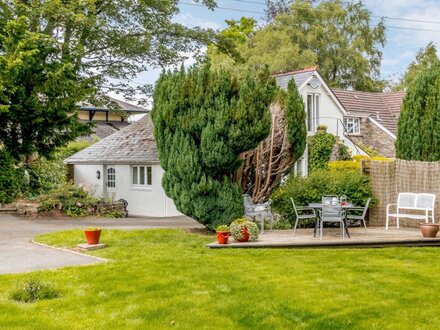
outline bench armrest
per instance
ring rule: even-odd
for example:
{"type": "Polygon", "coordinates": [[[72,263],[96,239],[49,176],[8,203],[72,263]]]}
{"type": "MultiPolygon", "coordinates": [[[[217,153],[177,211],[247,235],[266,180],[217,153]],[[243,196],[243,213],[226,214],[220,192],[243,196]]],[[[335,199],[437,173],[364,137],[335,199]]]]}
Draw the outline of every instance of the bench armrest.
{"type": "Polygon", "coordinates": [[[397,208],[397,204],[395,203],[391,203],[387,205],[386,213],[387,212],[388,213],[391,206],[396,206],[397,208]]]}

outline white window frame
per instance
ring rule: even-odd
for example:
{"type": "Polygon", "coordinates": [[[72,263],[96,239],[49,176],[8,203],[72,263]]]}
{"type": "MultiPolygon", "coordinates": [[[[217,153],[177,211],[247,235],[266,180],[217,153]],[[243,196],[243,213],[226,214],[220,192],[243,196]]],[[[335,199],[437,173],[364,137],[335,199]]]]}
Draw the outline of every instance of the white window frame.
{"type": "Polygon", "coordinates": [[[109,167],[106,172],[107,178],[107,184],[106,182],[107,188],[116,188],[116,172],[114,167],[109,167]]]}
{"type": "Polygon", "coordinates": [[[360,125],[360,118],[358,117],[344,117],[344,123],[345,129],[347,134],[361,134],[360,125]]]}
{"type": "Polygon", "coordinates": [[[319,125],[320,100],[320,94],[318,93],[309,93],[307,94],[306,103],[306,119],[307,131],[310,133],[314,133],[319,125]]]}
{"type": "Polygon", "coordinates": [[[131,181],[132,187],[136,187],[140,188],[145,187],[151,187],[152,185],[153,179],[153,175],[152,166],[148,165],[132,165],[131,168],[131,181]],[[143,172],[143,175],[140,173],[143,172]]]}

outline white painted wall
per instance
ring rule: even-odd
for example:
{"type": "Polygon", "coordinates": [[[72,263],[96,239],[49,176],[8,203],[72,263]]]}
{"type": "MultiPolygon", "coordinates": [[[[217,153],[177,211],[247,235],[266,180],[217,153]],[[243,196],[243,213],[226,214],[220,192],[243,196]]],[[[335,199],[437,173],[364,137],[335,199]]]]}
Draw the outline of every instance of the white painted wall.
{"type": "MultiPolygon", "coordinates": [[[[131,183],[131,165],[115,165],[116,181],[116,188],[113,195],[105,188],[108,165],[104,166],[100,165],[74,165],[75,184],[79,184],[85,182],[91,186],[96,187],[95,192],[95,197],[108,197],[117,200],[122,198],[128,201],[128,210],[130,215],[159,217],[174,216],[182,215],[177,210],[172,200],[167,197],[161,185],[161,181],[164,171],[159,165],[152,165],[152,185],[144,188],[133,187],[131,183]],[[101,178],[99,181],[96,177],[96,170],[101,170],[101,178]]],[[[151,166],[148,164],[141,164],[146,165],[151,166]]]]}
{"type": "Polygon", "coordinates": [[[91,194],[95,197],[99,198],[103,197],[103,176],[104,174],[102,165],[74,165],[74,182],[76,185],[83,184],[88,187],[91,194]],[[101,176],[99,180],[96,173],[99,169],[101,176]]]}
{"type": "MultiPolygon", "coordinates": [[[[333,99],[329,92],[322,85],[315,89],[307,85],[306,85],[299,91],[304,101],[306,114],[307,116],[307,94],[320,94],[319,115],[318,125],[323,125],[327,127],[327,132],[339,137],[351,150],[353,155],[360,154],[364,155],[365,153],[355,146],[344,134],[343,119],[344,115],[338,104],[333,99]]],[[[295,166],[295,173],[298,173],[297,169],[301,169],[302,175],[308,175],[308,165],[307,148],[301,160],[299,160],[295,166]]],[[[316,131],[314,132],[308,132],[308,135],[314,135],[316,131]]]]}

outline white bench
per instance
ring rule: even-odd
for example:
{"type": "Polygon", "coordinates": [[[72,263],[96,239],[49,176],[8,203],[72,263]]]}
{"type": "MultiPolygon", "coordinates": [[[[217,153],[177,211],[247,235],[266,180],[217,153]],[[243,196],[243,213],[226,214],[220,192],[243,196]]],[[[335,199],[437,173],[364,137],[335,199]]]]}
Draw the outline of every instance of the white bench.
{"type": "Polygon", "coordinates": [[[393,203],[387,205],[386,216],[386,230],[388,230],[389,218],[392,217],[396,218],[397,228],[399,228],[399,218],[420,219],[424,219],[427,224],[430,217],[434,224],[434,208],[436,195],[434,194],[421,193],[419,194],[405,192],[407,193],[399,193],[398,197],[397,204],[393,203]],[[396,213],[390,213],[390,208],[396,205],[396,213]],[[423,214],[419,212],[424,212],[423,214]]]}

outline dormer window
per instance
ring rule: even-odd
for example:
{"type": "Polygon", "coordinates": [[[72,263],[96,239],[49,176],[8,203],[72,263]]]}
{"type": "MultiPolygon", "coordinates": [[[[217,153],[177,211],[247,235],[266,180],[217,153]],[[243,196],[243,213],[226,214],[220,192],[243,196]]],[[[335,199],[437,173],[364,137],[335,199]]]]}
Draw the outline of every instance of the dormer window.
{"type": "Polygon", "coordinates": [[[360,118],[356,117],[344,117],[344,125],[346,133],[351,134],[360,134],[360,118]]]}

